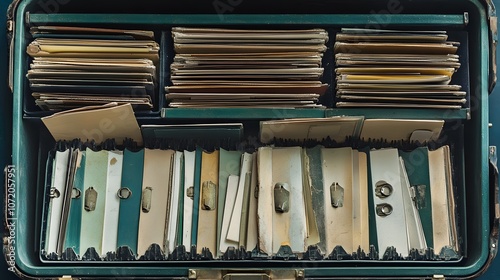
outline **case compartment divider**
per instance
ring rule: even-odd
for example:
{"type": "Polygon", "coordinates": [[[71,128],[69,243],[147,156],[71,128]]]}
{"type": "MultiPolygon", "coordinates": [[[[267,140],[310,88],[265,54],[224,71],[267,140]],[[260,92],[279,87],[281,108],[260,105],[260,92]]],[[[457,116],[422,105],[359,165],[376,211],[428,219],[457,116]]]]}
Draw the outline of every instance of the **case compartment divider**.
{"type": "MultiPolygon", "coordinates": [[[[265,14],[227,14],[222,17],[217,14],[134,14],[48,14],[36,13],[29,16],[30,24],[44,23],[73,24],[77,23],[92,24],[137,24],[142,26],[151,25],[204,25],[208,24],[215,25],[260,25],[264,24],[295,25],[336,25],[340,26],[355,25],[365,26],[371,22],[380,22],[379,15],[373,14],[265,14]]],[[[442,26],[451,27],[458,27],[466,25],[467,19],[464,14],[384,14],[384,19],[392,25],[401,25],[422,27],[423,26],[431,26],[435,28],[442,26]]]]}

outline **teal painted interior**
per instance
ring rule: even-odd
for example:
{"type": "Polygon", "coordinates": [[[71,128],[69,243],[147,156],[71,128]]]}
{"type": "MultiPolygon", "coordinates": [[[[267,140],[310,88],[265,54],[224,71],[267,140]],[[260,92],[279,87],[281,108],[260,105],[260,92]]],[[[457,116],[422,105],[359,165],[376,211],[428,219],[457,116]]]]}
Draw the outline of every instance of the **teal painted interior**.
{"type": "Polygon", "coordinates": [[[168,119],[272,119],[295,118],[304,118],[308,117],[315,118],[328,117],[346,115],[357,116],[362,115],[368,118],[408,118],[458,120],[468,118],[469,109],[451,110],[443,110],[427,109],[423,110],[415,109],[398,109],[382,110],[375,108],[339,108],[317,109],[269,109],[265,108],[255,109],[242,108],[237,110],[230,108],[210,108],[206,109],[180,108],[163,108],[161,116],[168,119]]]}
{"type": "MultiPolygon", "coordinates": [[[[300,16],[286,15],[285,13],[299,13],[293,4],[305,3],[300,1],[263,1],[243,2],[242,7],[234,7],[234,13],[216,15],[211,3],[192,6],[197,1],[186,1],[172,8],[173,15],[145,15],[149,13],[168,13],[168,6],[152,0],[140,1],[146,8],[137,8],[137,12],[146,14],[126,19],[134,11],[136,3],[125,9],[124,13],[113,17],[105,14],[95,15],[68,15],[80,11],[90,13],[98,7],[103,13],[110,12],[119,5],[120,1],[108,1],[98,6],[99,1],[71,1],[57,7],[40,6],[38,1],[24,0],[17,11],[15,65],[15,87],[13,107],[13,162],[17,165],[19,178],[16,197],[26,198],[26,202],[18,210],[18,218],[24,222],[17,225],[17,265],[23,273],[33,276],[59,276],[63,275],[84,276],[187,276],[187,267],[236,268],[253,268],[258,262],[196,262],[128,263],[110,262],[68,266],[59,263],[45,264],[41,262],[36,251],[41,214],[37,209],[41,209],[37,175],[38,157],[46,152],[47,147],[38,143],[44,143],[47,132],[35,121],[22,119],[23,109],[24,76],[27,70],[26,56],[24,50],[27,44],[25,12],[30,11],[30,22],[41,24],[46,22],[59,23],[105,23],[120,24],[120,19],[124,23],[141,23],[154,21],[158,28],[178,24],[263,24],[293,25],[299,23],[316,26],[334,25],[351,26],[374,24],[381,19],[370,13],[387,9],[387,1],[349,1],[320,1],[302,9],[310,14],[300,16]],[[255,12],[258,6],[266,4],[269,10],[282,15],[271,19],[271,15],[257,16],[239,13],[238,9],[255,12]],[[213,15],[186,15],[187,8],[194,12],[213,15]],[[56,11],[61,13],[43,15],[37,12],[56,11]],[[330,14],[313,15],[314,10],[330,14]],[[363,13],[358,15],[335,15],[345,13],[363,13]]],[[[470,120],[465,121],[466,147],[465,159],[466,181],[468,255],[461,263],[355,262],[304,262],[296,263],[277,261],[265,261],[262,265],[275,268],[305,267],[307,277],[336,276],[423,277],[441,273],[448,277],[471,275],[480,270],[486,261],[488,252],[489,218],[487,212],[489,200],[489,190],[487,158],[488,136],[488,95],[487,91],[488,51],[486,47],[488,39],[485,10],[478,1],[457,0],[452,7],[446,1],[401,1],[407,7],[405,13],[429,13],[429,3],[433,2],[432,14],[418,15],[397,15],[386,17],[387,27],[413,26],[420,27],[428,25],[463,27],[463,11],[469,12],[469,23],[465,30],[469,31],[471,87],[472,96],[475,101],[470,111],[470,120]]],[[[294,113],[289,117],[308,116],[323,116],[339,114],[357,115],[361,113],[372,117],[391,116],[386,110],[332,110],[294,113]]],[[[397,116],[408,117],[462,119],[467,118],[467,112],[462,110],[448,116],[433,110],[405,110],[406,114],[397,112],[397,116]]],[[[243,111],[227,112],[206,110],[204,118],[237,118],[246,116],[252,120],[259,117],[243,111]]],[[[182,111],[172,111],[166,108],[165,115],[176,114],[182,117],[182,111]]],[[[273,118],[268,111],[263,113],[260,118],[273,118]]]]}
{"type": "MultiPolygon", "coordinates": [[[[269,15],[253,14],[236,15],[232,14],[221,16],[217,14],[206,14],[202,15],[184,14],[167,15],[159,14],[146,15],[136,14],[116,14],[112,15],[106,14],[41,14],[30,14],[30,23],[36,24],[48,22],[55,22],[64,24],[71,23],[100,24],[112,23],[117,24],[160,25],[261,25],[273,24],[286,25],[336,25],[340,26],[349,25],[364,25],[368,22],[377,22],[377,16],[372,14],[345,14],[332,16],[328,14],[273,14],[269,15]]],[[[439,25],[451,27],[464,25],[464,15],[434,15],[430,14],[416,15],[411,15],[389,14],[386,21],[396,24],[405,25],[422,26],[439,25]]]]}

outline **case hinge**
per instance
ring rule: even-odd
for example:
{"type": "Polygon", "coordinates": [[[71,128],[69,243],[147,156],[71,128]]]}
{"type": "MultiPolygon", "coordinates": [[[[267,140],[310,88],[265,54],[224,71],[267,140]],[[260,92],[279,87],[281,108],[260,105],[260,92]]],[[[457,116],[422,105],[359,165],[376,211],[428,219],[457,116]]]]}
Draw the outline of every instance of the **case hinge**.
{"type": "Polygon", "coordinates": [[[193,280],[215,279],[232,280],[263,279],[284,280],[282,279],[291,280],[303,280],[305,276],[304,270],[300,269],[287,269],[265,270],[227,270],[205,269],[189,269],[188,274],[188,279],[193,280]]]}

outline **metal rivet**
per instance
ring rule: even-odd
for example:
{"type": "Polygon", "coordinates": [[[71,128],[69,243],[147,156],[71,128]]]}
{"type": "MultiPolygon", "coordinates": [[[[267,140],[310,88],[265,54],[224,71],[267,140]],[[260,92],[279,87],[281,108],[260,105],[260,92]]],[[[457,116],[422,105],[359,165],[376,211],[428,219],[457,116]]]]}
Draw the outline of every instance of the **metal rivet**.
{"type": "Polygon", "coordinates": [[[381,204],[378,204],[376,207],[376,211],[377,215],[382,217],[390,215],[393,211],[393,207],[389,204],[385,203],[381,204]]]}
{"type": "Polygon", "coordinates": [[[390,196],[393,192],[393,188],[391,185],[384,181],[380,181],[376,183],[375,192],[376,196],[380,198],[385,198],[390,196]]]}
{"type": "Polygon", "coordinates": [[[81,197],[81,193],[80,189],[74,188],[73,187],[71,195],[72,199],[77,199],[81,197]]]}
{"type": "Polygon", "coordinates": [[[60,194],[59,190],[58,190],[55,188],[51,188],[50,191],[50,195],[49,193],[50,198],[56,198],[60,197],[60,194]]]}
{"type": "Polygon", "coordinates": [[[120,189],[119,189],[117,193],[117,196],[122,199],[128,199],[132,194],[131,190],[129,188],[125,187],[120,189]]]}

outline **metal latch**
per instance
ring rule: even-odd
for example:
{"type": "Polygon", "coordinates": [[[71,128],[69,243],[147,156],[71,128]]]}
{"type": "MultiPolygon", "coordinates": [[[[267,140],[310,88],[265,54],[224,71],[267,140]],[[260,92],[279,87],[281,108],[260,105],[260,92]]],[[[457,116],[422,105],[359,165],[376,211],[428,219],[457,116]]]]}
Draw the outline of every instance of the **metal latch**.
{"type": "Polygon", "coordinates": [[[63,276],[58,278],[58,280],[77,280],[80,278],[74,278],[70,275],[63,275],[63,276]]]}
{"type": "Polygon", "coordinates": [[[260,280],[264,279],[283,280],[303,280],[305,276],[305,273],[303,269],[290,269],[256,270],[228,270],[206,269],[189,269],[188,274],[188,279],[193,280],[217,279],[230,280],[260,280]]]}
{"type": "Polygon", "coordinates": [[[432,280],[444,280],[446,279],[444,275],[433,275],[432,278],[432,280]]]}

